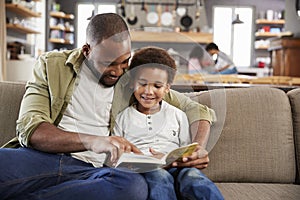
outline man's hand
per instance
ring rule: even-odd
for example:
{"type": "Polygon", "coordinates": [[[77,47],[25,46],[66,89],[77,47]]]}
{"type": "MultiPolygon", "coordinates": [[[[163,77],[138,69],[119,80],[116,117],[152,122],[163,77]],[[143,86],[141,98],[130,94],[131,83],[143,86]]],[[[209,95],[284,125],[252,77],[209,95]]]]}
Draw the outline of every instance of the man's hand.
{"type": "Polygon", "coordinates": [[[110,155],[110,160],[112,163],[116,162],[122,153],[127,152],[131,152],[139,154],[143,153],[137,148],[137,147],[129,142],[129,141],[122,137],[116,136],[94,136],[94,139],[90,138],[90,142],[88,148],[90,150],[96,153],[109,153],[110,155]]]}
{"type": "Polygon", "coordinates": [[[191,156],[186,157],[182,158],[182,160],[181,161],[177,161],[172,163],[172,167],[194,167],[199,169],[203,169],[207,167],[209,162],[208,152],[202,147],[199,145],[198,145],[195,151],[191,156]]]}

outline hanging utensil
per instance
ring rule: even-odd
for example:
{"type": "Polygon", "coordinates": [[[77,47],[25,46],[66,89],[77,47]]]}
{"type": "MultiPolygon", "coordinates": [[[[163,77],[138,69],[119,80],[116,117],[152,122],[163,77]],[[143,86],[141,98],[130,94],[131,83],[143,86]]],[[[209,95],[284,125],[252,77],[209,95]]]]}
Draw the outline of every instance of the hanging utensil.
{"type": "Polygon", "coordinates": [[[147,12],[147,7],[146,9],[145,1],[144,0],[142,1],[141,10],[147,12]]]}
{"type": "Polygon", "coordinates": [[[176,23],[176,19],[177,15],[176,11],[178,7],[178,0],[176,0],[175,5],[174,3],[174,8],[172,12],[172,26],[174,27],[176,23]]]}
{"type": "Polygon", "coordinates": [[[162,7],[160,3],[157,7],[157,11],[158,17],[157,26],[160,27],[161,25],[161,21],[162,7]]]}
{"type": "Polygon", "coordinates": [[[128,24],[133,25],[135,25],[137,23],[138,19],[136,15],[135,14],[135,8],[133,4],[133,2],[130,7],[130,15],[127,19],[128,24]]]}
{"type": "Polygon", "coordinates": [[[147,22],[150,24],[156,24],[158,21],[158,15],[155,11],[155,7],[153,4],[150,9],[152,10],[149,12],[148,11],[147,18],[147,22]]]}
{"type": "Polygon", "coordinates": [[[196,0],[196,11],[195,18],[196,20],[200,18],[200,14],[201,4],[201,0],[196,0]]]}
{"type": "Polygon", "coordinates": [[[171,12],[169,10],[169,6],[167,5],[165,6],[165,10],[162,14],[161,17],[161,21],[162,25],[166,26],[170,26],[172,24],[173,16],[171,12]]]}
{"type": "Polygon", "coordinates": [[[188,14],[188,8],[186,8],[186,14],[182,17],[180,21],[181,25],[185,28],[184,31],[189,31],[189,29],[193,22],[193,20],[188,14]]]}
{"type": "Polygon", "coordinates": [[[121,11],[121,15],[125,18],[126,17],[125,4],[125,0],[122,0],[121,3],[120,9],[121,11]]]}

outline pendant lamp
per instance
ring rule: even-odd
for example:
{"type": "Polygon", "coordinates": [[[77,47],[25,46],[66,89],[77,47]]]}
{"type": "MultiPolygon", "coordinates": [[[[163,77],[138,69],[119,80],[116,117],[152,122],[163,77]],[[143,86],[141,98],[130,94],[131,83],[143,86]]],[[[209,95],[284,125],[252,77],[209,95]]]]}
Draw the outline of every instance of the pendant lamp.
{"type": "Polygon", "coordinates": [[[92,14],[91,16],[87,18],[87,20],[91,20],[95,15],[95,13],[93,9],[92,14]]]}
{"type": "Polygon", "coordinates": [[[240,14],[236,14],[236,20],[235,18],[232,22],[233,26],[235,24],[243,24],[244,22],[240,20],[239,15],[240,14]]]}

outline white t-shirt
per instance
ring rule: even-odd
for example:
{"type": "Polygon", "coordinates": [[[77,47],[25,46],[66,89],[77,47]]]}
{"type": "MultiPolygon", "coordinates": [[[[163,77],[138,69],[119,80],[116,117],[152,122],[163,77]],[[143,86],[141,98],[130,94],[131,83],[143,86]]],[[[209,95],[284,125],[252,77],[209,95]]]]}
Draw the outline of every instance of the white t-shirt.
{"type": "Polygon", "coordinates": [[[150,155],[149,148],[151,147],[158,152],[167,153],[176,148],[185,145],[190,144],[191,140],[189,129],[189,125],[187,117],[185,113],[177,108],[171,105],[164,101],[162,101],[161,107],[160,111],[154,114],[147,115],[140,112],[136,110],[135,106],[131,106],[127,108],[123,111],[117,115],[116,122],[114,129],[114,134],[118,136],[122,136],[135,145],[146,155],[150,155]]]}
{"type": "MultiPolygon", "coordinates": [[[[79,81],[73,93],[73,95],[69,103],[60,123],[58,127],[64,130],[74,132],[102,136],[109,136],[109,126],[110,114],[112,103],[113,96],[114,92],[114,87],[104,87],[103,85],[99,84],[99,80],[94,76],[89,68],[83,63],[81,69],[79,73],[79,81]]],[[[86,162],[91,163],[96,167],[101,167],[106,156],[104,153],[100,154],[95,153],[90,151],[84,151],[70,154],[74,157],[78,159],[86,162]]]]}
{"type": "Polygon", "coordinates": [[[219,51],[218,55],[217,62],[215,65],[215,68],[218,69],[219,69],[227,65],[231,65],[226,69],[233,69],[235,66],[232,60],[224,53],[220,51],[219,51]]]}

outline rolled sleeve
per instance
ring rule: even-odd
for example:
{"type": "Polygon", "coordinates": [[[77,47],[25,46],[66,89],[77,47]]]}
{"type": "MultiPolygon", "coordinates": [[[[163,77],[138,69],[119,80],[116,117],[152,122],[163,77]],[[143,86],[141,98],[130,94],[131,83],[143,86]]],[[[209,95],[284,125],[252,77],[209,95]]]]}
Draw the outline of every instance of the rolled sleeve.
{"type": "Polygon", "coordinates": [[[45,68],[44,67],[44,63],[42,59],[39,59],[35,66],[34,71],[34,81],[29,81],[26,85],[26,91],[23,98],[20,109],[19,116],[17,123],[16,129],[17,135],[19,142],[22,146],[29,146],[29,141],[32,134],[41,122],[52,122],[50,115],[51,115],[50,108],[49,93],[47,85],[45,68]]]}
{"type": "Polygon", "coordinates": [[[17,136],[20,144],[24,147],[29,147],[30,145],[29,141],[32,134],[41,122],[51,122],[51,120],[47,119],[46,119],[41,115],[31,113],[18,120],[17,121],[17,136]]]}

